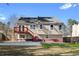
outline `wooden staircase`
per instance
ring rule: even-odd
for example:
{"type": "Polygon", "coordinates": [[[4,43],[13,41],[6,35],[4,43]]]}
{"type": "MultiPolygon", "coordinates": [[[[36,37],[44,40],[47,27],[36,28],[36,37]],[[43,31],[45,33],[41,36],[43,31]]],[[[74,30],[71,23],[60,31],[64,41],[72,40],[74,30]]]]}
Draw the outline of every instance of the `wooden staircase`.
{"type": "Polygon", "coordinates": [[[28,31],[34,38],[35,36],[38,37],[40,39],[42,39],[42,37],[38,35],[39,34],[32,32],[29,28],[28,31]]]}

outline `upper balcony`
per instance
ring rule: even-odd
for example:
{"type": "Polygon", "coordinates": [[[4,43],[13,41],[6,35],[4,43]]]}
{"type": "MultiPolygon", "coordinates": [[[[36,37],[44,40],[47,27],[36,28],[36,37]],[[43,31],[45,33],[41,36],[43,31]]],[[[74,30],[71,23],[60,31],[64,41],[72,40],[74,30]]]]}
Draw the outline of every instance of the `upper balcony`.
{"type": "Polygon", "coordinates": [[[14,32],[17,33],[28,33],[28,28],[26,27],[14,27],[14,32]]]}

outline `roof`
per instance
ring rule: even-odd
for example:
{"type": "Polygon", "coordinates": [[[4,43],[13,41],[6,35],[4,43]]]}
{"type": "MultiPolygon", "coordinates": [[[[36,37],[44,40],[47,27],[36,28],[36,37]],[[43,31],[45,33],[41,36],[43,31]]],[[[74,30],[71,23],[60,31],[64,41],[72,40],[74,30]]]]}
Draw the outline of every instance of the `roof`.
{"type": "Polygon", "coordinates": [[[55,17],[41,17],[37,16],[39,17],[20,17],[19,20],[23,20],[30,23],[31,22],[38,22],[36,21],[45,22],[54,22],[58,23],[56,22],[61,23],[61,21],[55,17]]]}
{"type": "Polygon", "coordinates": [[[0,22],[0,25],[4,25],[4,23],[0,22]]]}

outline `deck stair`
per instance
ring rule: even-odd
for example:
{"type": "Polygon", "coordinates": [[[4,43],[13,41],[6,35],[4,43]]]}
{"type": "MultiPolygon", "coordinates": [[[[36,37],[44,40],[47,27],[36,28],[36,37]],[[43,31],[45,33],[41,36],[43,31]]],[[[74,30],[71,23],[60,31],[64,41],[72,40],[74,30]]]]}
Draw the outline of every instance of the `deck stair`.
{"type": "Polygon", "coordinates": [[[37,36],[40,40],[41,39],[43,38],[40,36],[38,36],[40,35],[33,32],[29,29],[28,28],[28,32],[33,36],[37,36]]]}

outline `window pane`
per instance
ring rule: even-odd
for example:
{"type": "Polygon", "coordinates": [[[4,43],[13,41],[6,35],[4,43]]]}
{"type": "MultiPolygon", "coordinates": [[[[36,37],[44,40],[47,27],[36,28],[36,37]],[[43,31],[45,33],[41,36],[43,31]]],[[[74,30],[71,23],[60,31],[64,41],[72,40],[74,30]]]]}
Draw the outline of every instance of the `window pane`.
{"type": "Polygon", "coordinates": [[[32,25],[30,25],[30,29],[32,29],[32,25]]]}
{"type": "Polygon", "coordinates": [[[33,29],[35,29],[35,25],[33,25],[33,29]]]}
{"type": "Polygon", "coordinates": [[[59,30],[63,29],[62,28],[62,25],[59,25],[59,30]]]}
{"type": "Polygon", "coordinates": [[[48,38],[48,35],[46,35],[46,38],[48,38]]]}
{"type": "Polygon", "coordinates": [[[40,29],[44,28],[42,27],[44,26],[40,25],[40,29]]]}
{"type": "Polygon", "coordinates": [[[21,25],[19,25],[19,31],[21,31],[21,25]]]}
{"type": "Polygon", "coordinates": [[[20,38],[25,38],[25,35],[20,35],[20,38]]]}
{"type": "Polygon", "coordinates": [[[30,25],[30,29],[35,29],[35,25],[30,25]]]}
{"type": "Polygon", "coordinates": [[[24,24],[22,27],[22,31],[24,31],[24,24]]]}
{"type": "Polygon", "coordinates": [[[51,25],[51,30],[53,30],[53,25],[51,25]]]}

